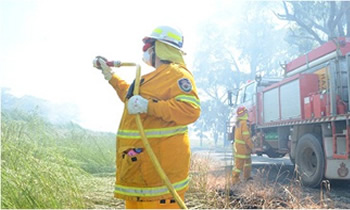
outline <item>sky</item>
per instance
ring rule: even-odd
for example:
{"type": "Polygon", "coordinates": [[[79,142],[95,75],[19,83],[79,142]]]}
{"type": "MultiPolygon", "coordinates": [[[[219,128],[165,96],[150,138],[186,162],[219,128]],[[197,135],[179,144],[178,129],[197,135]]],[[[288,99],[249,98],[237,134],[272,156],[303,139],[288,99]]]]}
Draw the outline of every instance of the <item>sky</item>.
{"type": "MultiPolygon", "coordinates": [[[[113,89],[103,77],[100,71],[92,67],[92,61],[98,54],[112,60],[118,60],[126,62],[136,62],[142,64],[142,75],[152,70],[142,62],[142,38],[150,34],[153,29],[160,25],[166,25],[175,26],[181,29],[184,35],[184,49],[187,53],[185,60],[190,70],[197,44],[199,33],[196,27],[213,14],[217,12],[216,9],[225,5],[224,1],[196,1],[182,0],[172,1],[150,0],[51,0],[0,0],[0,85],[11,89],[12,94],[17,96],[30,95],[51,101],[55,103],[68,103],[77,105],[80,112],[80,123],[83,127],[95,130],[116,132],[118,127],[124,105],[119,99],[113,89]]],[[[116,73],[128,82],[132,82],[135,76],[135,68],[131,67],[115,68],[116,73]]]]}

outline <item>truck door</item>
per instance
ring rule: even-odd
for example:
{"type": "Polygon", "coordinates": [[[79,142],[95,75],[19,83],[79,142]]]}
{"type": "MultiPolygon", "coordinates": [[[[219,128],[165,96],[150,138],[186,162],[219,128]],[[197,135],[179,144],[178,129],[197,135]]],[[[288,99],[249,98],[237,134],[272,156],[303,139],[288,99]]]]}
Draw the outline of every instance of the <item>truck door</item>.
{"type": "Polygon", "coordinates": [[[256,81],[249,83],[240,89],[238,94],[236,103],[238,106],[241,105],[245,106],[248,109],[249,119],[251,122],[255,122],[255,117],[256,109],[255,111],[256,97],[256,81]]]}

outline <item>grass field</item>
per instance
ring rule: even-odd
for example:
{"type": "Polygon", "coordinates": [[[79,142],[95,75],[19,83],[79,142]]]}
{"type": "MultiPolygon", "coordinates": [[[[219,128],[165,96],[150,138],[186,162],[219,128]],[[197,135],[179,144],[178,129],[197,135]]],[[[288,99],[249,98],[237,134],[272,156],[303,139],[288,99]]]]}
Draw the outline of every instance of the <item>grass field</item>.
{"type": "Polygon", "coordinates": [[[92,176],[107,173],[113,173],[115,170],[115,135],[108,133],[97,133],[83,129],[76,124],[72,124],[60,126],[49,124],[35,114],[28,114],[16,112],[8,113],[2,113],[1,130],[1,179],[2,183],[1,192],[1,208],[29,208],[33,209],[44,208],[85,208],[89,206],[84,196],[91,186],[92,176]]]}
{"type": "MultiPolygon", "coordinates": [[[[82,128],[75,124],[61,125],[53,125],[45,121],[36,114],[14,112],[2,113],[1,130],[1,209],[57,209],[118,208],[124,208],[124,202],[113,198],[113,186],[115,170],[115,135],[111,133],[105,133],[93,132],[82,128]]],[[[252,182],[235,186],[230,186],[230,174],[215,175],[215,164],[210,159],[192,156],[190,176],[191,180],[190,189],[186,196],[186,205],[192,209],[249,208],[330,208],[327,200],[322,199],[317,201],[311,196],[305,196],[297,181],[290,185],[282,185],[266,182],[263,178],[263,174],[257,176],[252,182]]]]}

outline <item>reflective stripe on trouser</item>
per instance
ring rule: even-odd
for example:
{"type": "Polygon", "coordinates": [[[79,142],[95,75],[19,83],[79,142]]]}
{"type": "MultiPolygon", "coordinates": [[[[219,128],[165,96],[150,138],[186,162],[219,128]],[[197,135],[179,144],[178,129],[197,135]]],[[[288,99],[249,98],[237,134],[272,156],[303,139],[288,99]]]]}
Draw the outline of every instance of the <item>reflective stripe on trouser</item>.
{"type": "MultiPolygon", "coordinates": [[[[125,201],[125,208],[128,209],[181,209],[173,198],[170,199],[164,199],[152,201],[125,201]]],[[[184,202],[184,193],[180,194],[179,195],[184,202]]]]}
{"type": "Polygon", "coordinates": [[[247,159],[246,158],[245,163],[243,169],[243,176],[244,180],[246,180],[251,177],[251,168],[252,170],[251,158],[247,159]]]}
{"type": "Polygon", "coordinates": [[[250,132],[249,131],[246,131],[242,132],[242,135],[250,135],[250,132]]]}
{"type": "MultiPolygon", "coordinates": [[[[187,126],[176,126],[178,127],[173,127],[154,129],[145,129],[144,131],[146,135],[147,138],[160,138],[172,136],[179,134],[186,133],[188,130],[187,126]]],[[[120,129],[119,131],[118,129],[117,137],[129,139],[141,139],[141,136],[138,130],[124,130],[120,129]]]]}
{"type": "Polygon", "coordinates": [[[236,183],[241,179],[239,178],[242,171],[243,171],[243,176],[245,180],[249,178],[251,175],[251,159],[250,155],[241,155],[235,154],[235,158],[234,162],[235,165],[232,171],[233,178],[232,180],[234,185],[236,183]],[[246,158],[238,158],[241,156],[248,157],[246,158]]]}
{"type": "MultiPolygon", "coordinates": [[[[113,192],[120,194],[129,196],[146,197],[151,197],[165,195],[170,193],[167,187],[165,186],[157,187],[153,187],[145,188],[147,187],[142,188],[136,187],[130,187],[119,185],[115,185],[115,191],[113,192]]],[[[187,187],[189,183],[189,178],[184,179],[184,180],[174,183],[173,186],[176,191],[179,191],[187,187]]]]}
{"type": "Polygon", "coordinates": [[[242,144],[246,144],[245,141],[237,139],[235,139],[235,143],[242,144]]]}

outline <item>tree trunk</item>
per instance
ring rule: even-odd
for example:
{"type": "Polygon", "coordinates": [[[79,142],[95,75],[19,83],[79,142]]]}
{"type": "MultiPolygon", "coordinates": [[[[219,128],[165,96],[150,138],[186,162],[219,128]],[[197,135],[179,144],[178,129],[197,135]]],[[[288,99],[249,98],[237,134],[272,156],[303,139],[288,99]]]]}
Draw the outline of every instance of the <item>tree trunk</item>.
{"type": "Polygon", "coordinates": [[[327,23],[328,32],[327,36],[328,34],[328,40],[332,40],[335,36],[335,35],[334,31],[335,32],[334,28],[335,28],[334,24],[334,20],[336,15],[336,3],[334,2],[329,2],[330,6],[330,8],[329,15],[327,23]]]}
{"type": "Polygon", "coordinates": [[[339,22],[337,27],[338,31],[338,36],[340,37],[344,37],[345,36],[344,29],[342,22],[339,22]]]}
{"type": "Polygon", "coordinates": [[[217,146],[218,137],[218,133],[216,132],[214,132],[214,136],[215,146],[217,146]]]}
{"type": "Polygon", "coordinates": [[[350,2],[345,2],[344,5],[345,3],[347,10],[346,8],[345,14],[346,34],[347,37],[350,37],[350,7],[349,9],[350,5],[350,2]]]}
{"type": "Polygon", "coordinates": [[[256,75],[257,65],[257,60],[254,56],[250,63],[250,68],[251,72],[250,75],[250,79],[254,79],[256,75]]]}

